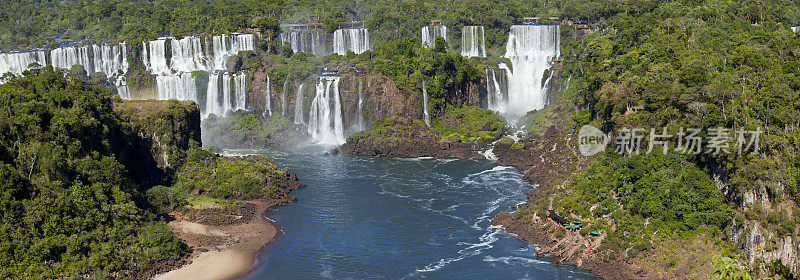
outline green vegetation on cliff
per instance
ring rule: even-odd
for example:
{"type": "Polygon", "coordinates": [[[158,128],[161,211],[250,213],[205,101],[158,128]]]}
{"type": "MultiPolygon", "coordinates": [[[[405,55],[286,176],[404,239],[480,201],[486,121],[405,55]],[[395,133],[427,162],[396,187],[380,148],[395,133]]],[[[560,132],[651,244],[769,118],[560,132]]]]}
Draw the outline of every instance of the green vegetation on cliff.
{"type": "Polygon", "coordinates": [[[265,158],[254,156],[236,158],[222,157],[199,148],[199,110],[193,102],[161,101],[122,101],[105,86],[77,78],[67,72],[45,68],[33,70],[0,86],[0,220],[0,279],[75,279],[91,277],[101,278],[134,276],[157,265],[181,257],[185,247],[160,216],[182,206],[224,205],[237,203],[238,199],[265,198],[283,194],[279,188],[288,186],[286,171],[265,158]]]}
{"type": "MultiPolygon", "coordinates": [[[[741,198],[747,192],[769,193],[766,203],[774,205],[788,199],[797,202],[800,192],[800,132],[800,76],[797,62],[800,58],[800,40],[786,25],[793,20],[785,16],[797,13],[797,5],[773,3],[702,1],[697,3],[669,2],[646,6],[634,15],[619,9],[603,23],[615,27],[615,32],[596,33],[566,42],[576,53],[565,58],[564,69],[577,77],[573,86],[580,92],[575,97],[576,104],[584,109],[575,121],[590,123],[609,131],[625,127],[641,127],[648,132],[653,128],[667,127],[674,135],[680,127],[701,129],[705,146],[711,130],[720,127],[734,129],[761,130],[759,153],[738,153],[734,146],[737,135],[733,133],[729,145],[731,153],[700,153],[686,158],[686,164],[696,165],[711,176],[713,172],[723,172],[730,177],[728,195],[741,198]]],[[[678,137],[670,139],[670,147],[676,148],[678,137]]]]}
{"type": "Polygon", "coordinates": [[[431,145],[435,145],[440,139],[438,134],[433,130],[429,129],[423,121],[416,119],[414,120],[402,119],[398,117],[390,117],[382,124],[372,129],[364,131],[357,132],[349,136],[347,140],[348,143],[368,143],[373,146],[380,147],[390,147],[394,148],[401,147],[412,147],[426,142],[431,145]]]}
{"type": "Polygon", "coordinates": [[[181,188],[190,193],[197,193],[221,199],[250,199],[272,197],[284,183],[285,169],[280,169],[268,159],[259,156],[243,157],[221,157],[201,148],[195,148],[187,151],[187,163],[181,167],[176,174],[175,186],[181,188]]]}
{"type": "Polygon", "coordinates": [[[428,128],[422,120],[404,120],[396,117],[392,117],[374,129],[355,133],[348,138],[348,142],[368,141],[376,146],[397,147],[405,146],[424,140],[424,145],[435,145],[440,142],[449,142],[472,143],[479,139],[482,144],[490,143],[500,138],[504,129],[502,118],[490,111],[476,107],[466,107],[455,109],[451,108],[439,119],[435,122],[433,128],[428,128]]]}
{"type": "MultiPolygon", "coordinates": [[[[602,244],[596,251],[606,261],[624,260],[646,268],[651,265],[642,263],[676,244],[709,237],[713,241],[701,246],[710,251],[724,251],[726,256],[754,258],[769,263],[776,259],[768,254],[793,254],[780,246],[785,237],[796,238],[797,214],[800,191],[800,132],[800,86],[797,62],[800,58],[800,38],[787,27],[797,25],[797,4],[789,2],[737,2],[713,1],[635,1],[609,5],[596,24],[600,29],[588,35],[562,37],[563,66],[561,76],[572,76],[572,84],[565,97],[577,107],[572,113],[575,126],[563,129],[577,131],[582,125],[592,124],[615,137],[622,128],[642,128],[647,137],[651,129],[666,127],[672,136],[666,156],[657,149],[648,155],[638,154],[623,156],[613,154],[615,139],[611,140],[608,151],[566,170],[568,175],[554,181],[534,199],[535,210],[518,212],[519,220],[529,219],[532,212],[543,218],[547,209],[554,209],[571,220],[582,221],[584,238],[593,230],[599,231],[602,244]],[[676,152],[679,128],[699,128],[703,149],[698,154],[680,154],[676,152]],[[737,154],[736,129],[761,130],[759,152],[737,154]],[[728,141],[730,153],[707,152],[711,131],[719,127],[733,129],[728,141]],[[757,231],[766,240],[754,240],[744,237],[757,231]]],[[[541,133],[550,123],[547,109],[524,118],[532,137],[541,133]]],[[[513,144],[525,149],[536,145],[539,140],[524,139],[513,144]]],[[[696,264],[690,271],[710,271],[710,261],[696,264]]],[[[674,263],[663,267],[663,271],[681,274],[674,263]]],[[[644,136],[641,153],[647,152],[650,139],[644,136]]],[[[692,257],[677,255],[677,264],[692,257]]],[[[501,143],[508,146],[512,141],[503,139],[501,143]]],[[[787,266],[797,267],[794,261],[787,266]]]]}
{"type": "Polygon", "coordinates": [[[702,230],[712,234],[720,234],[732,217],[731,208],[726,202],[723,195],[710,176],[686,160],[686,156],[671,153],[664,155],[658,152],[645,155],[624,157],[611,153],[603,154],[584,170],[576,175],[568,186],[571,191],[554,196],[553,204],[560,213],[571,212],[584,219],[584,223],[592,225],[584,229],[585,233],[596,230],[608,235],[604,241],[601,250],[608,248],[618,254],[637,244],[647,244],[647,248],[658,238],[685,237],[702,230]]]}
{"type": "Polygon", "coordinates": [[[467,143],[472,143],[480,139],[480,143],[488,143],[499,139],[503,132],[504,126],[503,119],[493,112],[476,107],[468,106],[460,108],[447,110],[444,115],[434,121],[434,128],[443,139],[457,139],[462,142],[467,143]]]}
{"type": "Polygon", "coordinates": [[[180,243],[170,230],[149,211],[142,194],[143,189],[127,177],[126,167],[116,159],[115,155],[125,152],[125,139],[129,139],[121,119],[113,111],[114,101],[105,87],[78,79],[66,78],[63,73],[47,68],[32,71],[23,78],[13,79],[0,86],[0,200],[0,211],[3,215],[0,225],[0,278],[23,279],[77,278],[88,274],[122,270],[142,270],[157,261],[177,258],[181,249],[180,243]]]}

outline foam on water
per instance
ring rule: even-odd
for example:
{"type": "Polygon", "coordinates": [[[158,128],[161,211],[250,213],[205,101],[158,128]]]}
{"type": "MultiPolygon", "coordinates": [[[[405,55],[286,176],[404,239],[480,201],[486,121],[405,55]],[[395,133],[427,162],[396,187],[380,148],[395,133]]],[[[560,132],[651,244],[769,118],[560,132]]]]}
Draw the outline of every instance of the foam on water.
{"type": "MultiPolygon", "coordinates": [[[[380,279],[517,279],[531,274],[533,279],[561,279],[577,275],[567,268],[546,263],[533,265],[523,259],[537,259],[534,250],[518,250],[524,244],[506,233],[503,229],[491,226],[491,220],[499,211],[510,210],[513,202],[523,200],[530,186],[521,181],[521,175],[513,168],[495,166],[486,160],[463,160],[377,159],[341,155],[320,156],[318,152],[297,151],[289,154],[268,152],[276,163],[297,172],[308,186],[294,193],[301,201],[282,207],[280,211],[266,213],[284,227],[286,234],[277,239],[261,255],[259,265],[242,279],[285,278],[380,279]]],[[[578,274],[576,278],[587,278],[578,274]]]]}

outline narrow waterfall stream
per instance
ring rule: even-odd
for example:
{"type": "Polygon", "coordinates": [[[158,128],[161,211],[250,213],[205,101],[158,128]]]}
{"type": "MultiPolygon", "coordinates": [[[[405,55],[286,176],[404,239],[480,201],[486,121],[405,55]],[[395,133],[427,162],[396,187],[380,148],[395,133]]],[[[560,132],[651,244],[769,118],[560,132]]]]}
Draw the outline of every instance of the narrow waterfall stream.
{"type": "Polygon", "coordinates": [[[428,110],[428,98],[425,81],[424,78],[422,82],[423,103],[424,123],[429,127],[431,127],[429,111],[428,110]]]}
{"type": "Polygon", "coordinates": [[[270,79],[268,74],[266,77],[266,83],[265,102],[264,109],[262,113],[262,117],[272,116],[271,104],[271,100],[270,91],[271,93],[270,84],[270,79]]]}
{"type": "Polygon", "coordinates": [[[304,84],[299,84],[297,95],[295,101],[294,119],[294,123],[297,124],[305,124],[304,115],[304,91],[303,93],[304,84]]]}

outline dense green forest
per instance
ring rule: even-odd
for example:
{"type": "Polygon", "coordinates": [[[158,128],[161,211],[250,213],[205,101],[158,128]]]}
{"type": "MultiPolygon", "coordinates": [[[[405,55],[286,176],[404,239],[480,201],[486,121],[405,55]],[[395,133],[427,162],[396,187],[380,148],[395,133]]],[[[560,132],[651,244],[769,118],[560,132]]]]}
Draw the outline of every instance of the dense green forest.
{"type": "Polygon", "coordinates": [[[92,273],[106,274],[111,271],[144,269],[153,262],[177,258],[182,250],[180,240],[149,209],[142,187],[133,182],[127,174],[128,169],[115,156],[124,152],[126,140],[130,135],[129,127],[111,110],[115,101],[107,87],[73,78],[65,78],[65,73],[48,68],[31,71],[26,77],[14,79],[0,86],[0,161],[0,211],[2,218],[0,225],[0,278],[23,278],[40,279],[69,278],[92,273]]]}
{"type": "MultiPolygon", "coordinates": [[[[585,36],[566,39],[562,46],[564,72],[573,77],[574,82],[566,97],[580,110],[574,117],[576,129],[590,123],[616,136],[621,129],[641,127],[648,134],[652,128],[666,128],[673,136],[669,141],[669,150],[656,149],[652,154],[646,154],[650,139],[644,138],[642,154],[618,155],[612,142],[608,151],[595,158],[587,168],[569,179],[567,190],[551,192],[556,210],[575,213],[593,226],[582,231],[598,230],[609,233],[600,249],[613,252],[607,256],[631,255],[692,236],[713,236],[719,240],[728,238],[725,232],[747,220],[759,222],[760,226],[775,234],[766,243],[767,252],[775,250],[779,238],[796,235],[798,200],[800,190],[800,40],[789,28],[797,19],[797,4],[789,1],[735,2],[729,1],[678,1],[637,5],[647,1],[620,9],[614,9],[603,17],[602,23],[607,29],[585,36]],[[707,141],[713,130],[720,127],[731,129],[731,137],[723,142],[730,152],[716,153],[703,143],[699,153],[688,153],[676,150],[680,127],[701,129],[700,137],[707,141]],[[761,132],[758,153],[737,152],[738,129],[761,132]],[[758,193],[765,188],[767,196],[747,203],[745,193],[758,193]],[[610,214],[604,215],[600,209],[609,209],[610,214]]],[[[740,253],[729,244],[722,247],[734,254],[740,253]]],[[[549,201],[542,199],[537,203],[546,210],[549,201]]]]}
{"type": "MultiPolygon", "coordinates": [[[[731,176],[730,184],[738,194],[765,185],[778,201],[797,197],[800,168],[800,132],[800,41],[787,27],[777,23],[785,12],[776,5],[762,5],[760,17],[742,17],[736,8],[749,6],[731,2],[720,6],[665,3],[634,16],[621,11],[608,21],[617,30],[572,41],[578,55],[568,57],[564,65],[577,77],[575,101],[583,110],[578,118],[578,125],[590,122],[608,130],[629,127],[657,128],[666,127],[674,134],[681,127],[701,128],[706,137],[711,129],[719,127],[762,131],[759,153],[738,153],[735,147],[735,132],[728,143],[732,153],[712,153],[703,148],[701,153],[689,155],[689,161],[707,170],[709,174],[721,169],[731,176]],[[644,109],[633,114],[628,111],[630,107],[640,105],[644,109]]],[[[671,147],[676,147],[677,142],[673,140],[671,147]]],[[[784,6],[788,11],[795,6],[784,6]]]]}
{"type": "MultiPolygon", "coordinates": [[[[458,114],[454,101],[460,85],[480,78],[482,64],[491,64],[488,59],[467,59],[446,50],[458,47],[461,26],[475,24],[487,27],[487,46],[494,55],[502,54],[509,26],[521,17],[532,16],[592,20],[597,31],[585,36],[572,36],[569,28],[562,28],[563,77],[571,76],[574,81],[566,97],[576,106],[575,129],[589,123],[609,132],[625,127],[662,128],[696,127],[706,131],[718,127],[762,131],[759,154],[719,153],[682,154],[673,150],[663,154],[620,156],[609,153],[601,154],[568,185],[570,192],[557,198],[557,209],[595,220],[602,219],[586,201],[609,207],[615,229],[602,249],[645,251],[664,239],[687,237],[701,232],[721,239],[734,220],[757,220],[782,236],[795,235],[800,186],[800,39],[787,27],[800,25],[800,10],[796,1],[780,0],[729,1],[722,0],[546,1],[481,0],[469,1],[372,0],[368,1],[195,1],[180,0],[144,1],[5,1],[0,7],[0,49],[9,50],[45,45],[47,35],[65,34],[77,39],[141,40],[165,34],[220,33],[256,28],[266,32],[265,41],[274,40],[280,23],[323,22],[329,30],[339,21],[363,20],[373,36],[374,51],[353,55],[318,58],[277,48],[275,58],[287,65],[270,73],[275,81],[324,64],[362,67],[392,77],[400,88],[420,91],[422,78],[426,79],[434,115],[458,114]],[[725,173],[732,198],[758,188],[767,188],[771,205],[793,200],[789,212],[779,208],[741,207],[741,201],[731,200],[717,187],[713,176],[725,173]],[[427,49],[419,48],[419,29],[431,19],[442,19],[452,32],[450,45],[427,49]],[[655,233],[651,239],[642,240],[630,237],[655,233]]],[[[66,80],[57,72],[44,70],[37,76],[12,81],[0,86],[4,111],[0,111],[0,153],[4,222],[0,227],[0,279],[7,275],[53,273],[38,264],[46,260],[58,260],[53,270],[59,273],[83,273],[90,268],[105,270],[128,269],[139,264],[176,256],[176,240],[139,201],[146,201],[140,189],[125,178],[123,168],[113,157],[120,122],[111,112],[106,89],[75,80],[66,80]],[[98,205],[75,212],[71,203],[87,200],[98,205]],[[143,243],[163,250],[154,252],[119,248],[141,248],[143,243]],[[71,231],[113,233],[83,235],[71,231]],[[127,210],[92,212],[94,208],[127,210]],[[61,261],[75,261],[68,268],[61,261]]],[[[461,140],[476,138],[466,127],[461,140]]],[[[612,232],[607,223],[592,228],[612,232]]]]}
{"type": "MultiPolygon", "coordinates": [[[[24,0],[20,1],[4,1],[0,8],[0,49],[11,50],[44,45],[48,36],[63,34],[75,39],[104,40],[139,40],[167,34],[177,35],[190,34],[223,33],[250,28],[258,28],[275,35],[280,24],[289,23],[318,22],[326,24],[325,28],[331,31],[336,28],[335,22],[348,21],[363,21],[371,31],[374,45],[380,45],[396,38],[420,38],[420,29],[434,19],[440,19],[448,26],[452,48],[459,49],[461,28],[466,25],[481,25],[486,27],[487,48],[495,55],[503,53],[508,29],[519,18],[536,16],[546,19],[553,17],[576,20],[580,19],[602,21],[611,19],[619,15],[638,16],[661,6],[661,1],[649,0],[623,1],[606,0],[600,1],[567,0],[551,1],[499,0],[435,1],[409,0],[310,1],[306,0],[268,1],[194,0],[35,1],[24,0]]],[[[717,0],[719,1],[675,1],[664,5],[673,13],[681,13],[681,7],[698,6],[697,15],[707,20],[726,14],[746,23],[771,22],[782,22],[786,25],[800,25],[798,7],[793,1],[750,1],[738,2],[717,0]]]]}
{"type": "MultiPolygon", "coordinates": [[[[0,279],[83,279],[89,276],[93,279],[122,278],[153,268],[156,263],[177,260],[185,251],[184,245],[167,225],[163,215],[179,207],[216,207],[236,204],[245,199],[272,197],[286,184],[286,171],[263,157],[222,157],[199,147],[199,135],[190,140],[192,132],[174,130],[191,123],[192,119],[178,119],[179,111],[185,109],[175,101],[138,101],[122,103],[112,89],[98,83],[84,80],[72,72],[55,70],[49,66],[29,71],[0,85],[0,213],[0,279]],[[155,176],[161,169],[147,159],[154,145],[163,145],[169,166],[163,179],[155,176]],[[143,135],[161,134],[161,144],[149,143],[143,135]],[[188,149],[174,142],[187,141],[188,149]],[[154,180],[142,180],[151,177],[159,178],[154,180]],[[124,103],[125,109],[116,109],[124,103]]],[[[188,110],[194,109],[199,134],[199,110],[189,102],[188,110]]]]}

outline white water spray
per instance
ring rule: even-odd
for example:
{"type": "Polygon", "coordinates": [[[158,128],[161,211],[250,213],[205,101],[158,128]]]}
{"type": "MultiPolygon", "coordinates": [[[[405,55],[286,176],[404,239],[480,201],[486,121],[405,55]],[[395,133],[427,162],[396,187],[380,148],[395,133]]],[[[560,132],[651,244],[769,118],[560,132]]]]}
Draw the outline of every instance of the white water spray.
{"type": "Polygon", "coordinates": [[[430,118],[428,108],[428,97],[427,93],[425,80],[423,80],[422,83],[423,103],[424,116],[424,120],[425,124],[429,127],[431,127],[430,120],[430,118]]]}
{"type": "Polygon", "coordinates": [[[368,28],[348,28],[346,29],[339,29],[334,32],[334,52],[340,55],[346,55],[348,50],[358,54],[362,53],[370,49],[368,28]]]}
{"type": "Polygon", "coordinates": [[[322,30],[313,29],[311,30],[284,30],[280,36],[282,43],[289,42],[294,53],[303,52],[315,54],[318,57],[323,57],[329,54],[329,34],[322,30]]]}
{"type": "Polygon", "coordinates": [[[513,25],[510,30],[505,57],[512,61],[513,71],[509,79],[508,99],[500,112],[509,120],[516,120],[525,115],[527,111],[542,109],[545,104],[545,96],[546,90],[542,81],[545,70],[550,67],[554,59],[559,58],[560,52],[559,25],[513,25]]]}
{"type": "Polygon", "coordinates": [[[338,89],[339,77],[331,76],[322,76],[317,84],[316,89],[316,95],[312,102],[309,114],[309,122],[308,131],[317,142],[328,144],[339,144],[344,143],[343,121],[341,107],[341,102],[338,89]]]}
{"type": "Polygon", "coordinates": [[[435,42],[436,38],[441,37],[447,41],[447,27],[443,25],[436,26],[426,26],[422,28],[422,47],[435,48],[435,42]]]}
{"type": "Polygon", "coordinates": [[[461,44],[462,52],[462,56],[467,57],[486,57],[485,40],[485,32],[483,26],[464,26],[462,30],[462,46],[461,44]]]}
{"type": "Polygon", "coordinates": [[[304,84],[300,84],[298,90],[295,103],[294,116],[294,123],[297,124],[305,124],[304,118],[303,105],[304,100],[303,95],[304,95],[303,90],[304,84]]]}

